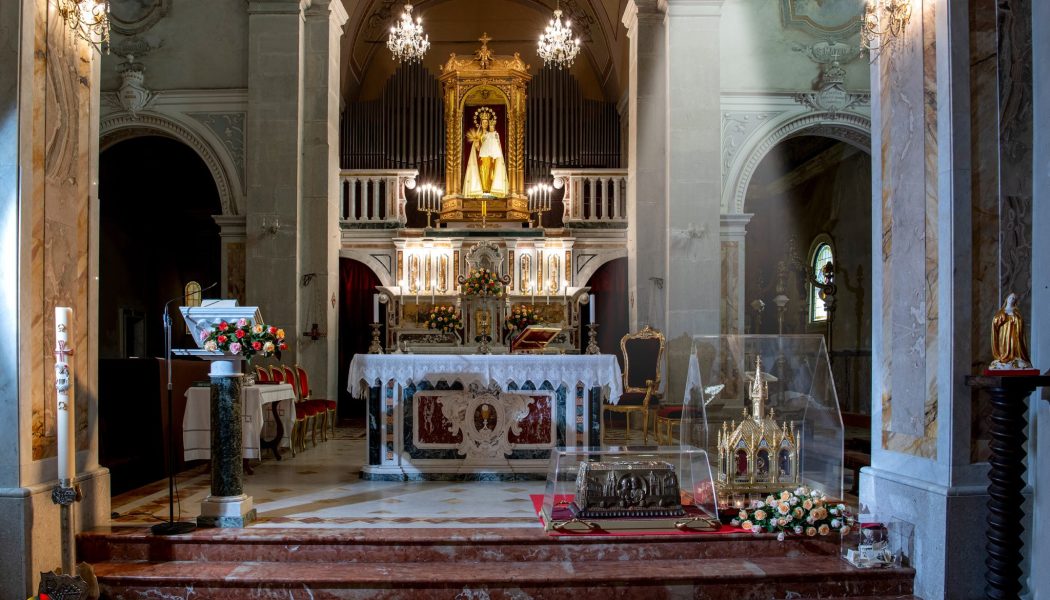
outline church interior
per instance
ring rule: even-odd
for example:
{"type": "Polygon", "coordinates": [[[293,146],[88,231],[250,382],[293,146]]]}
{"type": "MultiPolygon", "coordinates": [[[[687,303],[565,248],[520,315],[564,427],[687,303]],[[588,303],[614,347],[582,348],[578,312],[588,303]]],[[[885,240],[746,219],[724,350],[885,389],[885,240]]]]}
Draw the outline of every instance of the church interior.
{"type": "Polygon", "coordinates": [[[0,598],[802,598],[1049,598],[1050,485],[1050,270],[1050,240],[1034,232],[1050,222],[1050,104],[1035,99],[1050,97],[1050,3],[1021,0],[5,0],[0,6],[0,322],[12,345],[0,364],[0,598]]]}

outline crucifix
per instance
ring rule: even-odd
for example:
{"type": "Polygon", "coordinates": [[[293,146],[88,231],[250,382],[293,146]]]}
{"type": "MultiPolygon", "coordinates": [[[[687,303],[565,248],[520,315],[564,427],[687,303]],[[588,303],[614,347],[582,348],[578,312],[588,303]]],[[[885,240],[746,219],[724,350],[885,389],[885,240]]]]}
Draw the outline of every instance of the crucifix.
{"type": "Polygon", "coordinates": [[[487,69],[491,60],[492,55],[491,51],[487,48],[487,42],[493,40],[485,33],[478,39],[482,44],[475,54],[477,59],[481,65],[482,69],[487,69]]]}

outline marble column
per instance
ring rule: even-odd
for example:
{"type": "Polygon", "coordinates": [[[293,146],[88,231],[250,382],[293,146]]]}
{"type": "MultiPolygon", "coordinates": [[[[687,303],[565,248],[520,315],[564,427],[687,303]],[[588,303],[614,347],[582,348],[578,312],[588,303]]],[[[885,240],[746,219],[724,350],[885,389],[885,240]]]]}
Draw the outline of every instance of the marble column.
{"type": "Polygon", "coordinates": [[[664,304],[664,286],[667,275],[666,254],[666,198],[667,176],[665,147],[667,130],[666,35],[663,11],[659,8],[657,0],[629,0],[623,18],[629,36],[627,191],[628,235],[628,295],[630,307],[630,330],[635,331],[648,324],[663,331],[666,323],[664,304]]]}
{"type": "Polygon", "coordinates": [[[301,269],[310,281],[302,280],[300,314],[303,331],[310,331],[314,323],[328,336],[314,340],[305,336],[298,336],[300,362],[309,374],[314,397],[337,398],[338,370],[338,316],[336,303],[331,300],[338,297],[338,253],[341,242],[339,223],[339,177],[340,39],[348,17],[342,3],[337,0],[315,0],[306,12],[305,81],[302,203],[301,269]]]}
{"type": "Polygon", "coordinates": [[[744,275],[746,251],[746,227],[753,216],[752,214],[722,214],[720,218],[720,232],[722,259],[721,271],[722,281],[721,334],[745,334],[745,318],[749,308],[745,296],[746,281],[744,275]]]}
{"type": "MultiPolygon", "coordinates": [[[[1029,420],[1031,427],[1029,449],[1028,481],[1033,490],[1033,501],[1030,508],[1031,520],[1025,523],[1031,537],[1026,540],[1027,561],[1025,571],[1028,576],[1027,588],[1036,600],[1050,597],[1050,569],[1031,567],[1050,564],[1050,451],[1050,394],[1050,390],[1042,390],[1029,400],[1029,420]]],[[[1039,232],[1050,231],[1050,104],[1044,101],[1033,102],[1033,173],[1032,230],[1039,232]]],[[[1031,263],[1032,283],[1032,307],[1050,307],[1050,270],[1045,267],[1045,261],[1050,255],[1050,236],[1034,235],[1032,239],[1031,263]]],[[[1031,310],[1031,347],[1033,364],[1045,371],[1050,367],[1050,310],[1031,310]]],[[[1050,2],[1033,2],[1031,19],[1032,29],[1031,56],[1036,57],[1050,57],[1050,2]]],[[[1032,98],[1047,98],[1050,93],[1050,60],[1032,60],[1032,98]]]]}
{"type": "MultiPolygon", "coordinates": [[[[304,225],[300,212],[302,202],[305,10],[308,0],[251,0],[248,4],[249,37],[248,72],[248,98],[246,166],[248,181],[246,227],[246,296],[248,305],[258,305],[267,323],[281,327],[297,338],[303,330],[299,319],[302,233],[304,225]]],[[[297,361],[297,345],[291,344],[281,360],[291,365],[297,361]]]]}
{"type": "Polygon", "coordinates": [[[983,543],[988,466],[971,462],[971,395],[963,379],[972,372],[973,228],[971,182],[971,114],[969,8],[966,3],[937,0],[915,0],[913,17],[900,38],[885,45],[872,67],[873,181],[873,285],[874,289],[872,385],[872,466],[861,471],[861,511],[882,520],[897,518],[915,526],[916,595],[928,598],[982,598],[984,584],[983,543]]]}
{"type": "Polygon", "coordinates": [[[253,499],[243,493],[242,381],[243,360],[216,360],[211,362],[210,418],[211,472],[210,494],[201,502],[201,513],[197,519],[198,527],[243,528],[256,520],[256,510],[253,505],[253,499]]]}
{"type": "Polygon", "coordinates": [[[5,554],[0,561],[0,589],[5,597],[27,597],[36,590],[40,571],[50,571],[61,565],[60,508],[50,500],[56,477],[54,330],[47,325],[56,305],[73,307],[73,371],[76,401],[76,480],[84,498],[72,506],[77,532],[109,523],[110,499],[108,470],[98,465],[97,311],[98,233],[97,163],[100,55],[87,43],[70,34],[48,0],[13,0],[0,3],[0,112],[0,275],[5,283],[0,294],[0,326],[13,338],[0,359],[0,511],[0,536],[5,554]]]}
{"type": "Polygon", "coordinates": [[[245,268],[246,232],[245,219],[244,215],[213,215],[213,219],[220,228],[221,259],[220,264],[220,282],[219,291],[213,293],[214,297],[238,299],[243,305],[246,301],[245,290],[245,268]]]}
{"type": "Polygon", "coordinates": [[[720,207],[722,186],[720,170],[721,153],[720,72],[720,27],[722,0],[666,0],[667,130],[665,160],[667,176],[666,251],[666,277],[665,288],[667,319],[665,332],[668,342],[668,384],[665,396],[674,403],[681,399],[693,334],[719,334],[722,297],[721,274],[720,207]]]}

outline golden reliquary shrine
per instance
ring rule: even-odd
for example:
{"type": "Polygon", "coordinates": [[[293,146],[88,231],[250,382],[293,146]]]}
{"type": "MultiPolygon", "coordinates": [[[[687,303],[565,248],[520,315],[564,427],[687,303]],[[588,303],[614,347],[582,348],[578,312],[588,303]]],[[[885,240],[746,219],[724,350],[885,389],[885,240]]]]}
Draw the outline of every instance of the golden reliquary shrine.
{"type": "Polygon", "coordinates": [[[797,486],[800,480],[799,471],[798,435],[795,422],[777,422],[773,409],[765,410],[769,395],[769,383],[777,381],[777,377],[762,371],[761,357],[755,357],[755,371],[745,373],[749,382],[748,395],[751,405],[751,413],[745,408],[741,422],[723,422],[718,434],[717,450],[718,454],[718,468],[717,479],[719,495],[724,498],[737,494],[756,494],[763,495],[797,486]]]}

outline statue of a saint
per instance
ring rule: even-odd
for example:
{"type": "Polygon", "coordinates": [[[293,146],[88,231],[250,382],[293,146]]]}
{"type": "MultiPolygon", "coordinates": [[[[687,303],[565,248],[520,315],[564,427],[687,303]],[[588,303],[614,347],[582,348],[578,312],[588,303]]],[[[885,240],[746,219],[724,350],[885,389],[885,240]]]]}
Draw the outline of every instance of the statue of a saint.
{"type": "Polygon", "coordinates": [[[1032,368],[1026,343],[1024,337],[1024,322],[1016,305],[1017,299],[1016,294],[1009,293],[1003,305],[995,314],[992,326],[992,348],[993,360],[990,366],[990,370],[1020,370],[1032,368]]]}
{"type": "Polygon", "coordinates": [[[475,127],[468,132],[467,139],[472,143],[464,178],[463,187],[464,196],[473,198],[489,196],[494,197],[505,197],[508,192],[508,175],[499,134],[496,130],[496,115],[489,107],[482,107],[475,111],[474,119],[475,127]]]}

